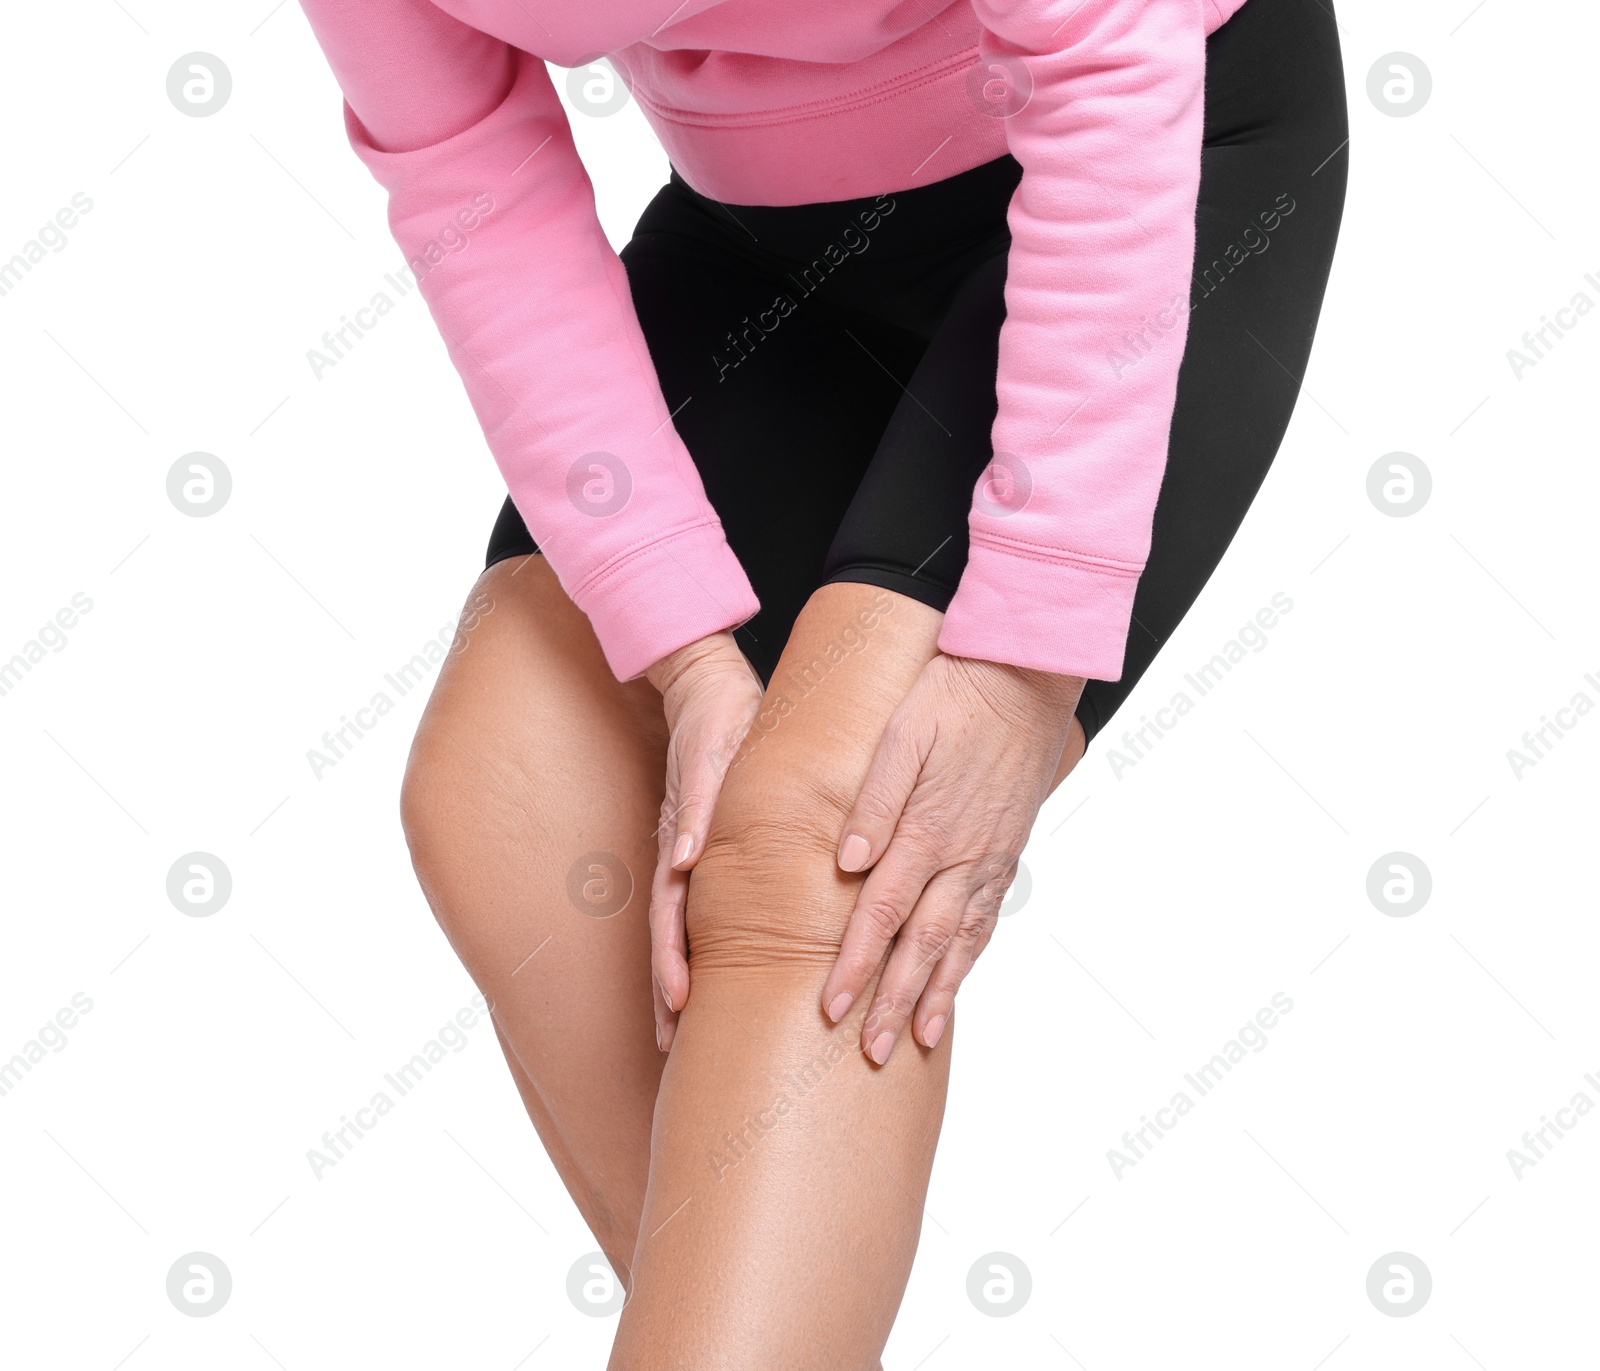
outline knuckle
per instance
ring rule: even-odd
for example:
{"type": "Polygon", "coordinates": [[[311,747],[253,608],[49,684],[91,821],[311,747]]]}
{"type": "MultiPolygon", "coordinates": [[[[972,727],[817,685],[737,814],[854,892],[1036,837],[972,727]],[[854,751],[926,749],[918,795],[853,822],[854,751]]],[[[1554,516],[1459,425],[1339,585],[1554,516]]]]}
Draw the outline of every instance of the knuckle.
{"type": "Polygon", "coordinates": [[[969,906],[964,912],[958,922],[954,937],[957,941],[968,947],[974,946],[986,931],[997,920],[993,910],[982,906],[969,906]]]}
{"type": "Polygon", "coordinates": [[[955,931],[932,921],[919,924],[911,930],[906,942],[910,950],[923,962],[931,961],[942,956],[950,946],[955,931]]]}
{"type": "Polygon", "coordinates": [[[870,826],[879,827],[888,825],[894,818],[897,812],[887,788],[880,783],[874,783],[863,789],[853,807],[851,817],[863,821],[870,826]]]}
{"type": "Polygon", "coordinates": [[[898,934],[904,921],[904,915],[891,898],[885,896],[873,899],[858,907],[857,916],[865,930],[880,942],[887,942],[898,934]]]}

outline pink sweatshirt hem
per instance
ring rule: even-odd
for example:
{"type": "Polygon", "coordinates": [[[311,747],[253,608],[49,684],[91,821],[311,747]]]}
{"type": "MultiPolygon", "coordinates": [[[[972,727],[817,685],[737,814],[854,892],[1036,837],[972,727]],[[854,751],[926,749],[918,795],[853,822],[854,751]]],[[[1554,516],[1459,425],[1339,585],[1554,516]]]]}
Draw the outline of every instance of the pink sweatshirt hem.
{"type": "Polygon", "coordinates": [[[594,623],[609,626],[600,641],[609,666],[620,681],[631,680],[672,651],[705,636],[741,624],[756,613],[760,606],[718,523],[713,520],[666,533],[631,554],[600,568],[570,592],[574,601],[594,623]],[[649,587],[641,611],[641,587],[649,587]]]}
{"type": "Polygon", "coordinates": [[[998,639],[1008,643],[1006,661],[1017,666],[1104,681],[1117,681],[1123,669],[1125,641],[1140,569],[1067,562],[1034,556],[1018,549],[984,539],[982,555],[971,557],[938,636],[938,647],[944,654],[992,660],[992,644],[998,639]],[[1028,582],[1036,593],[1021,598],[1014,593],[1019,580],[1028,582]]]}

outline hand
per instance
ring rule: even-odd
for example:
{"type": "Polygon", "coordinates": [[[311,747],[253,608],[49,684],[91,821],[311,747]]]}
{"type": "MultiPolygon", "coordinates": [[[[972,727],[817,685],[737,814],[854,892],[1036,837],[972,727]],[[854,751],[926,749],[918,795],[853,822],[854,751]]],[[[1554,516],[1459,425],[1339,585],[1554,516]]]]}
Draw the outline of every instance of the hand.
{"type": "Polygon", "coordinates": [[[677,1013],[688,1000],[689,978],[684,918],[689,872],[704,850],[715,803],[728,769],[757,712],[763,693],[761,682],[729,632],[720,632],[696,641],[660,659],[644,674],[661,693],[669,732],[665,790],[658,833],[658,860],[652,883],[648,921],[652,940],[653,993],[658,1047],[667,1052],[676,1030],[677,1013]]]}
{"type": "Polygon", "coordinates": [[[888,722],[857,800],[843,827],[837,862],[845,872],[871,870],[857,897],[839,955],[823,987],[823,1009],[837,1023],[861,994],[893,938],[894,946],[862,1030],[861,1049],[882,1066],[915,1009],[914,1036],[927,1048],[937,1044],[952,1011],[955,992],[992,934],[1000,906],[1035,817],[1054,780],[1085,679],[940,654],[930,661],[888,722]]]}

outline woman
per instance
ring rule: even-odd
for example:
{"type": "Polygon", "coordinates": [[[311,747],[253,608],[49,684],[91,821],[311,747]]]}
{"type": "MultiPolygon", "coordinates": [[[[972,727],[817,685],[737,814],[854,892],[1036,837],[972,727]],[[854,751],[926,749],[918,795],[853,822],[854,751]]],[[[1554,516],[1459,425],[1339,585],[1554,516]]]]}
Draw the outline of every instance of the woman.
{"type": "Polygon", "coordinates": [[[301,0],[342,87],[350,144],[390,193],[390,225],[416,273],[509,487],[467,628],[439,679],[412,750],[401,806],[419,880],[452,945],[489,998],[512,1075],[550,1156],[629,1293],[610,1365],[872,1367],[905,1289],[944,1103],[955,992],[988,937],[1036,812],[1137,681],[1220,560],[1280,444],[1307,360],[1343,207],[1345,111],[1336,24],[1321,0],[961,0],[940,13],[880,0],[787,8],[746,1],[529,7],[512,0],[301,0]],[[608,53],[669,153],[673,171],[620,256],[609,249],[545,63],[580,66],[608,53]]]}

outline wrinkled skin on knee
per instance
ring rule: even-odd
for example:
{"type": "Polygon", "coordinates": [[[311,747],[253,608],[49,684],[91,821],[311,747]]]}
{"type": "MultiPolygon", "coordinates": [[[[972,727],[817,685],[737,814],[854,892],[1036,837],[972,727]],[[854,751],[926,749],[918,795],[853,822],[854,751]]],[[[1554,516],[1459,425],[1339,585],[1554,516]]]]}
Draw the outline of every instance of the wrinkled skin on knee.
{"type": "Polygon", "coordinates": [[[813,965],[824,974],[837,956],[851,908],[864,877],[840,871],[836,859],[840,829],[851,803],[840,784],[814,770],[809,774],[731,776],[722,794],[705,851],[690,879],[686,917],[691,974],[703,968],[763,968],[792,964],[813,965]]]}
{"type": "Polygon", "coordinates": [[[685,915],[690,967],[817,965],[824,975],[837,957],[863,876],[844,872],[837,865],[838,844],[886,722],[933,651],[940,616],[922,604],[858,585],[828,585],[814,595],[774,674],[751,734],[722,786],[704,854],[692,869],[685,915]],[[827,648],[848,638],[860,649],[830,655],[827,648]]]}

